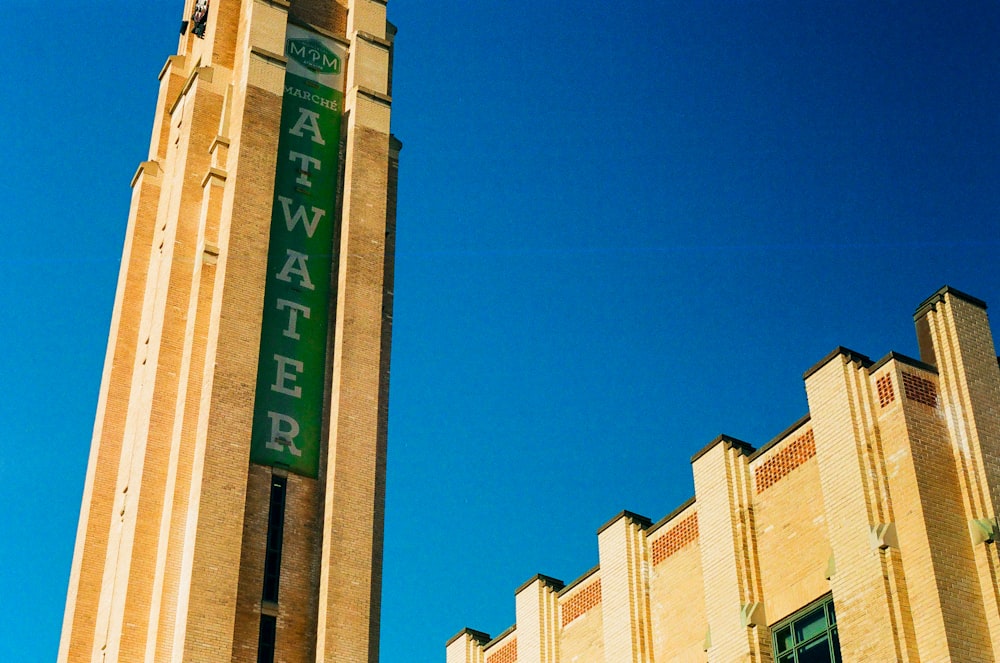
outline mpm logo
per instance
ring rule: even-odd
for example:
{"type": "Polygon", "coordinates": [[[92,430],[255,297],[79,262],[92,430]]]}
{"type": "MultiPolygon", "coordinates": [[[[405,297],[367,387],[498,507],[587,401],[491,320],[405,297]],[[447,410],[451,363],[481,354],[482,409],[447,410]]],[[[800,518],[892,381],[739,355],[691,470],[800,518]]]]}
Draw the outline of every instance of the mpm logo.
{"type": "Polygon", "coordinates": [[[330,74],[339,74],[341,70],[341,59],[320,42],[314,39],[292,39],[287,42],[288,56],[307,68],[319,73],[330,74]]]}

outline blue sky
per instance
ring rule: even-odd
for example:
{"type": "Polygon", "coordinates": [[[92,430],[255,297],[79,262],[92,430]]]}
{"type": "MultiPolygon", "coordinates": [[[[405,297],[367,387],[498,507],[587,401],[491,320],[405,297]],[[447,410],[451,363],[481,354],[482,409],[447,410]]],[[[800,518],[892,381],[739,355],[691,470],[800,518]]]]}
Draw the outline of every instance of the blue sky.
{"type": "MultiPolygon", "coordinates": [[[[546,2],[463,3],[391,0],[390,17],[398,25],[393,128],[404,143],[400,172],[383,615],[383,661],[443,661],[445,640],[466,625],[496,634],[514,622],[513,589],[539,571],[570,582],[597,562],[596,528],[624,508],[658,519],[692,495],[689,456],[722,432],[761,446],[807,411],[801,374],[838,344],[878,358],[892,350],[916,356],[911,314],[922,300],[947,283],[1000,307],[996,253],[1000,247],[1000,7],[994,2],[635,1],[618,4],[546,2]]],[[[0,577],[9,611],[0,628],[9,660],[49,661],[56,650],[133,174],[146,155],[160,67],[175,47],[182,2],[131,3],[3,0],[0,19],[9,28],[0,97],[0,197],[5,201],[0,340],[8,354],[0,413],[8,428],[0,495],[12,533],[0,543],[0,577]]]]}

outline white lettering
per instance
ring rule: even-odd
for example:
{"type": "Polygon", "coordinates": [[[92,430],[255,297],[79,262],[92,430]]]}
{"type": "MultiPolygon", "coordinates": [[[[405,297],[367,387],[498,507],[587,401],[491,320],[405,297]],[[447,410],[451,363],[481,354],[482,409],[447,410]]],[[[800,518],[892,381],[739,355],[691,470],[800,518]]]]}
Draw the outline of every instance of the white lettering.
{"type": "Polygon", "coordinates": [[[301,398],[301,386],[288,386],[294,383],[298,375],[302,373],[303,369],[303,362],[275,354],[274,359],[277,363],[277,374],[275,379],[275,383],[271,385],[271,390],[297,398],[301,398]],[[295,372],[287,371],[288,367],[292,368],[295,372]]]}
{"type": "Polygon", "coordinates": [[[294,418],[275,412],[269,410],[268,415],[271,421],[271,432],[269,440],[265,445],[269,450],[282,451],[288,450],[292,455],[297,457],[302,455],[302,451],[295,446],[294,439],[299,433],[300,429],[299,425],[294,418]],[[284,423],[287,427],[283,428],[284,423]]]}
{"type": "Polygon", "coordinates": [[[309,101],[322,107],[339,113],[339,107],[336,99],[327,99],[315,93],[290,86],[285,86],[285,95],[309,101]]]}
{"type": "Polygon", "coordinates": [[[302,131],[304,129],[312,134],[311,139],[314,143],[325,146],[325,142],[320,132],[319,126],[317,121],[319,116],[317,112],[303,108],[299,108],[300,115],[294,126],[290,130],[291,134],[299,137],[303,136],[302,131]]]}
{"type": "Polygon", "coordinates": [[[284,336],[295,340],[299,340],[300,336],[296,328],[299,313],[302,313],[304,318],[309,319],[311,311],[309,307],[287,300],[278,298],[276,303],[278,311],[289,310],[289,319],[287,328],[282,332],[284,336]]]}
{"type": "Polygon", "coordinates": [[[321,170],[321,164],[319,160],[304,154],[295,151],[291,151],[289,156],[291,161],[297,161],[300,165],[300,173],[296,179],[296,183],[308,188],[312,186],[309,180],[310,168],[314,167],[316,171],[321,170]]]}
{"type": "Polygon", "coordinates": [[[300,286],[309,290],[314,290],[315,288],[309,277],[306,261],[309,256],[291,249],[285,249],[288,256],[285,264],[280,272],[276,276],[277,279],[285,282],[291,283],[291,274],[298,274],[301,280],[300,286]]]}
{"type": "Polygon", "coordinates": [[[325,210],[316,207],[312,207],[312,220],[310,221],[304,205],[299,205],[294,214],[291,211],[292,199],[284,196],[279,195],[278,198],[281,203],[286,225],[288,231],[292,232],[300,219],[308,237],[311,239],[319,222],[325,215],[325,210]]]}

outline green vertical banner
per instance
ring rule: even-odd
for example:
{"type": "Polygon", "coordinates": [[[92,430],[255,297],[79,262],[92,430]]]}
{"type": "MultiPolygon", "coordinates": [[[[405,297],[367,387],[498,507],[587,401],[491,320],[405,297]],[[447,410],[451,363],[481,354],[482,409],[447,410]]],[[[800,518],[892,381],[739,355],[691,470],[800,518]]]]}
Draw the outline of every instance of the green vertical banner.
{"type": "Polygon", "coordinates": [[[297,26],[288,25],[286,41],[286,68],[268,254],[263,316],[251,442],[251,462],[278,467],[309,477],[318,477],[331,283],[339,151],[346,49],[337,42],[297,26]]]}

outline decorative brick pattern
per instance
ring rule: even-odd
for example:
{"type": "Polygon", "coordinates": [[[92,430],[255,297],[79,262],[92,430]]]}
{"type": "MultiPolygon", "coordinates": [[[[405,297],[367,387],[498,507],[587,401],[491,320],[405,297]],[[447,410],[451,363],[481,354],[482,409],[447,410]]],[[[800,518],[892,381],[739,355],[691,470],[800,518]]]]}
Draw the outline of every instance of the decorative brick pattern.
{"type": "Polygon", "coordinates": [[[652,544],[652,560],[654,565],[659,564],[678,551],[697,539],[699,535],[697,512],[674,526],[665,534],[656,539],[652,544]]]}
{"type": "Polygon", "coordinates": [[[565,627],[574,620],[584,614],[592,608],[600,604],[602,600],[601,585],[600,579],[597,579],[573,595],[562,604],[561,615],[561,625],[565,627]]]}
{"type": "Polygon", "coordinates": [[[933,407],[937,407],[937,393],[936,386],[932,381],[904,372],[902,378],[905,396],[908,399],[933,407]]]}
{"type": "Polygon", "coordinates": [[[816,447],[812,428],[756,468],[755,473],[756,492],[761,493],[792,471],[816,455],[816,447]]]}
{"type": "Polygon", "coordinates": [[[517,640],[515,637],[495,651],[486,656],[486,663],[516,663],[518,657],[517,648],[517,640]]]}
{"type": "Polygon", "coordinates": [[[885,408],[895,400],[895,396],[891,374],[887,374],[877,379],[876,383],[877,391],[881,408],[885,408]]]}

